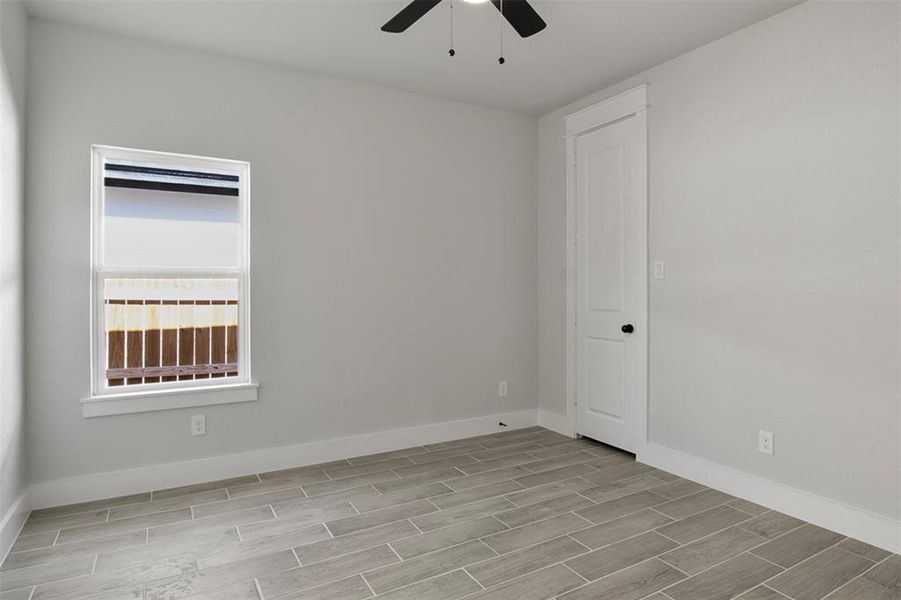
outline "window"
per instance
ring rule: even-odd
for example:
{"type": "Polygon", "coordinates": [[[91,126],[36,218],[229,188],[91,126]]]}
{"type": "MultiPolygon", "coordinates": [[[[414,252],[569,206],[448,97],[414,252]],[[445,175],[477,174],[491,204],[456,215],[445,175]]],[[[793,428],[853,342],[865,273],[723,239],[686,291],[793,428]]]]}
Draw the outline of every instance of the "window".
{"type": "Polygon", "coordinates": [[[248,317],[249,281],[249,164],[244,162],[97,146],[93,152],[92,220],[93,377],[92,396],[84,402],[86,416],[255,399],[256,391],[251,383],[248,317]]]}

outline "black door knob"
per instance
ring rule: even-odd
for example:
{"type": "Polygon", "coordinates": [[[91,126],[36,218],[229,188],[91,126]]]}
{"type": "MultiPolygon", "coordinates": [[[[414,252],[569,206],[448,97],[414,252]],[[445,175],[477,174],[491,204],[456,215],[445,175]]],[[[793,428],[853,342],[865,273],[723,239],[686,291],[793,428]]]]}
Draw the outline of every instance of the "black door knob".
{"type": "Polygon", "coordinates": [[[621,327],[621,331],[624,333],[631,334],[634,330],[634,328],[632,324],[626,324],[621,327]]]}

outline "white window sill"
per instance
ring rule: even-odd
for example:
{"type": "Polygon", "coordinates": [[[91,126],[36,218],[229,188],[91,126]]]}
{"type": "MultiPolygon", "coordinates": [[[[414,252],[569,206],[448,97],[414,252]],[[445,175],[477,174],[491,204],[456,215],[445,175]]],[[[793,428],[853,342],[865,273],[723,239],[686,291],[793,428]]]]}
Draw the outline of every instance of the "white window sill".
{"type": "Polygon", "coordinates": [[[84,417],[94,417],[164,410],[222,404],[257,401],[258,383],[242,383],[188,388],[130,392],[92,396],[82,400],[82,412],[84,417]]]}

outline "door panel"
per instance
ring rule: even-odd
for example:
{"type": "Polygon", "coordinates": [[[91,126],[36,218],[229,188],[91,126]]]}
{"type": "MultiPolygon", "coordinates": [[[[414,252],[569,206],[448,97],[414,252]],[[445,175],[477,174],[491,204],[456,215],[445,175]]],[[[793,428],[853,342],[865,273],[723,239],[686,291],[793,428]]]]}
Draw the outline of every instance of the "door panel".
{"type": "Polygon", "coordinates": [[[588,356],[588,371],[589,385],[587,410],[594,415],[625,422],[624,397],[624,344],[619,341],[590,338],[587,340],[588,356]]]}
{"type": "Polygon", "coordinates": [[[576,326],[578,433],[633,452],[638,446],[638,403],[642,401],[644,362],[640,360],[641,340],[645,334],[646,318],[639,313],[643,281],[641,264],[644,254],[639,247],[643,213],[638,201],[640,167],[637,119],[633,116],[579,136],[576,140],[577,246],[577,305],[576,326]],[[626,324],[633,324],[634,333],[624,333],[622,327],[626,324]]]}
{"type": "Polygon", "coordinates": [[[622,191],[623,148],[620,144],[585,153],[586,175],[586,192],[605,200],[598,202],[588,201],[586,207],[588,223],[588,305],[590,310],[623,311],[623,262],[624,250],[622,191]]]}

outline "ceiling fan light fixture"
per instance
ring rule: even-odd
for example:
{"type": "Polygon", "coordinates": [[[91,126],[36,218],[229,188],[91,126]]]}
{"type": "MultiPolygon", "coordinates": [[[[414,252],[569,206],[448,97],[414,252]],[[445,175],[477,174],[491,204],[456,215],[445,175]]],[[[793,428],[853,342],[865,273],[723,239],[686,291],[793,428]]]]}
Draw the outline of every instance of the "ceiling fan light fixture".
{"type": "MultiPolygon", "coordinates": [[[[527,38],[545,29],[546,24],[530,4],[528,0],[495,0],[491,2],[501,13],[502,20],[505,19],[522,38],[527,38]]],[[[391,19],[381,27],[382,31],[393,33],[401,33],[405,31],[444,0],[412,0],[399,12],[391,19]]],[[[469,4],[478,4],[487,3],[488,0],[462,0],[469,4]]],[[[448,4],[453,7],[453,0],[448,4]]]]}

